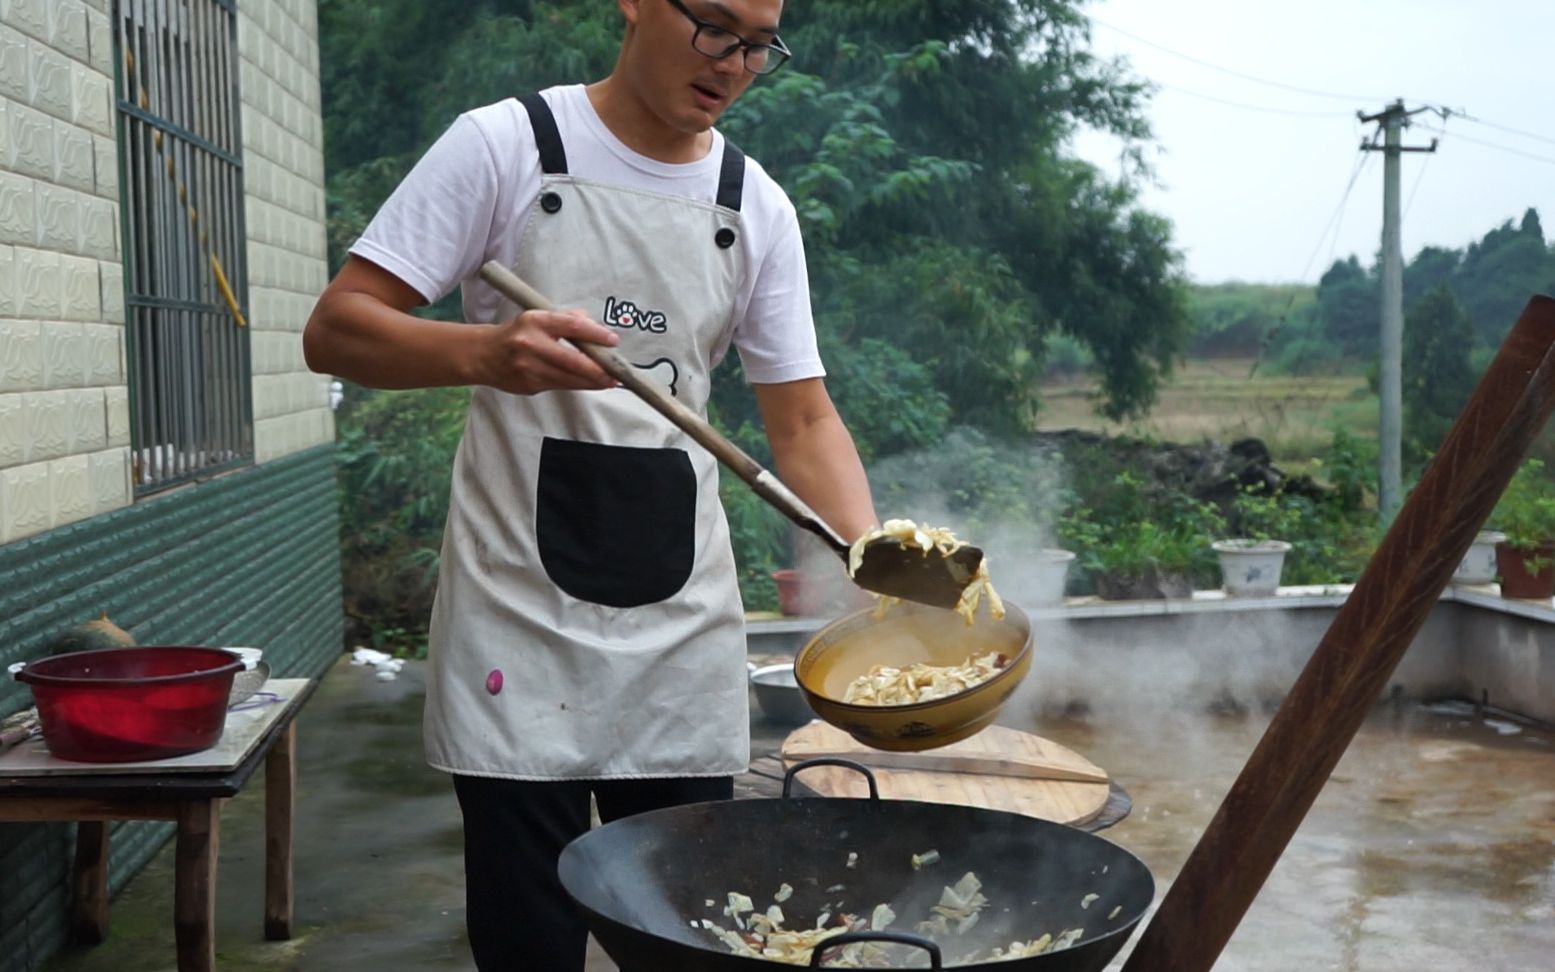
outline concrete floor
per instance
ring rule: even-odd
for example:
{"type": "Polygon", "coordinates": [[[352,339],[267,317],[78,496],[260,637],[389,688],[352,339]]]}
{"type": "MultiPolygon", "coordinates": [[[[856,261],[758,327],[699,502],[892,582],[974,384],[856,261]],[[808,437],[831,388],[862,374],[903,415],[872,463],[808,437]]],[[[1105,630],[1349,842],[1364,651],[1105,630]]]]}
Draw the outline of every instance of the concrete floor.
{"type": "MultiPolygon", "coordinates": [[[[1380,709],[1357,739],[1216,967],[1244,972],[1285,970],[1523,972],[1550,969],[1555,946],[1555,736],[1462,709],[1434,710],[1407,703],[1380,709]]],[[[424,766],[420,750],[421,669],[411,664],[396,682],[378,682],[369,670],[342,664],[329,675],[300,718],[295,939],[280,944],[263,941],[261,922],[263,796],[260,779],[223,811],[217,943],[219,968],[372,972],[473,968],[464,942],[460,820],[447,779],[424,766]]],[[[1104,834],[1149,863],[1162,891],[1181,865],[1264,727],[1265,716],[1142,712],[1125,721],[1102,714],[1023,725],[1078,751],[1109,770],[1134,798],[1134,814],[1104,834]]],[[[110,939],[100,947],[73,947],[43,967],[50,972],[149,972],[173,969],[171,842],[113,903],[110,939]]],[[[594,956],[590,972],[613,969],[608,960],[594,956]]],[[[756,717],[764,739],[779,732],[756,717]]]]}

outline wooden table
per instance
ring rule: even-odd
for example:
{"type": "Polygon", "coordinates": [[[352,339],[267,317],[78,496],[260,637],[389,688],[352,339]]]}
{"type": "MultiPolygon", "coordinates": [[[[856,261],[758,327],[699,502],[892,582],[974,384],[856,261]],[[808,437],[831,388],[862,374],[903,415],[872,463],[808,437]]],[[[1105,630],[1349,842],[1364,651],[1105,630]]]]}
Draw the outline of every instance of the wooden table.
{"type": "Polygon", "coordinates": [[[231,768],[201,772],[182,766],[154,772],[141,765],[132,772],[108,765],[59,774],[19,775],[0,761],[0,822],[78,822],[72,878],[71,926],[76,941],[97,945],[106,939],[108,928],[109,822],[117,820],[170,820],[176,822],[174,919],[179,972],[209,972],[215,968],[214,912],[221,801],[239,794],[261,763],[265,769],[265,872],[264,927],[267,940],[290,939],[293,922],[292,854],[296,780],[296,716],[318,683],[312,680],[289,679],[269,682],[265,688],[286,687],[274,718],[231,768]]]}

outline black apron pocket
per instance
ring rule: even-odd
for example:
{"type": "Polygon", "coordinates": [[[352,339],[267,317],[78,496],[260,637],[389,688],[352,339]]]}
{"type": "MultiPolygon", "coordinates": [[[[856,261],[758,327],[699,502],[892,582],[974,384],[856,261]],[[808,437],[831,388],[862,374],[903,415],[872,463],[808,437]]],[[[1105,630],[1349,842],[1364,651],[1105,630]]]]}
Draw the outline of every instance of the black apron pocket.
{"type": "Polygon", "coordinates": [[[681,590],[691,575],[694,557],[697,493],[696,476],[685,450],[621,447],[546,437],[542,444],[538,475],[536,530],[540,559],[551,580],[573,598],[614,607],[635,607],[665,600],[681,590]]]}

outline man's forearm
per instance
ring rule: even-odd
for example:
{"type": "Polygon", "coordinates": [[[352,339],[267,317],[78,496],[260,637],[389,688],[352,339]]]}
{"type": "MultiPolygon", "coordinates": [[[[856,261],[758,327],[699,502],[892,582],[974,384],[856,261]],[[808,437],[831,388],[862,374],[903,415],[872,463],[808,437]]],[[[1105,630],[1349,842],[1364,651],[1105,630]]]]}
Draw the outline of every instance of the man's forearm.
{"type": "Polygon", "coordinates": [[[867,479],[851,436],[839,418],[834,415],[804,427],[785,439],[772,441],[778,476],[849,543],[877,524],[867,479]]]}
{"type": "Polygon", "coordinates": [[[474,341],[478,336],[471,325],[417,318],[364,293],[347,292],[328,295],[320,301],[308,323],[303,340],[306,362],[313,371],[333,374],[365,386],[394,389],[473,384],[474,341]]]}

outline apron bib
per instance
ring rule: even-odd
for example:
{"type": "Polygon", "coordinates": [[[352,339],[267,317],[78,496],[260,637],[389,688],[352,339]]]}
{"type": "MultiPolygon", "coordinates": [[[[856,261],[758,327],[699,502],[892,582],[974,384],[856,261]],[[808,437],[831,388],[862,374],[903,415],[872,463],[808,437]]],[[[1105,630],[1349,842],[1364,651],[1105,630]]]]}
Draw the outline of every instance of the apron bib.
{"type": "MultiPolygon", "coordinates": [[[[433,619],[425,734],[429,763],[455,773],[525,779],[583,779],[728,775],[744,771],[749,751],[744,622],[726,521],[718,497],[718,468],[712,457],[626,389],[513,395],[484,387],[476,388],[457,455],[433,619]]],[[[717,205],[571,177],[553,117],[540,97],[524,97],[539,144],[543,181],[513,270],[562,307],[579,307],[620,333],[618,352],[698,413],[705,412],[712,364],[728,344],[743,258],[737,240],[744,156],[726,142],[717,205]]]]}

